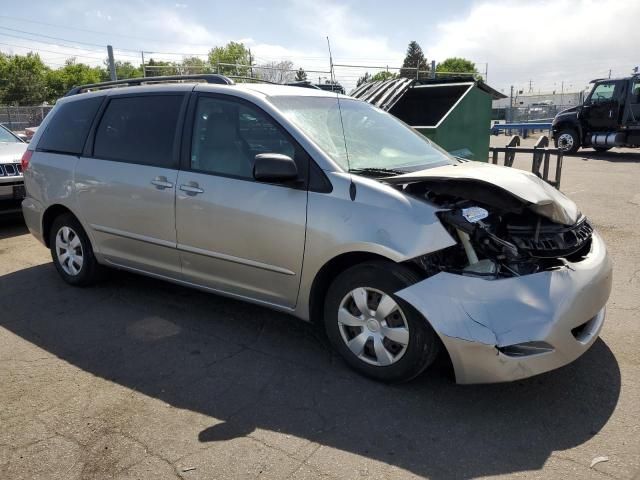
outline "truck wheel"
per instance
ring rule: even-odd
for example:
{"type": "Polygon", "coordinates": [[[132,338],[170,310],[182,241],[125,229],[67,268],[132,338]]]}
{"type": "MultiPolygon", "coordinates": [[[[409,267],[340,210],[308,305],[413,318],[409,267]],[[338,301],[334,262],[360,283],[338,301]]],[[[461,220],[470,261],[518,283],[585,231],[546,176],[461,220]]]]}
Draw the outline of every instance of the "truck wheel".
{"type": "Polygon", "coordinates": [[[349,365],[358,372],[374,379],[392,383],[408,381],[422,372],[434,361],[439,350],[439,341],[436,334],[424,317],[410,305],[393,294],[420,280],[409,268],[390,262],[375,261],[361,264],[350,268],[338,276],[330,287],[325,300],[324,319],[327,335],[333,346],[349,365]]]}
{"type": "Polygon", "coordinates": [[[575,130],[571,129],[562,129],[557,135],[555,140],[556,148],[560,149],[565,153],[576,153],[580,146],[580,140],[578,134],[575,130]]]}
{"type": "Polygon", "coordinates": [[[594,146],[593,149],[597,152],[604,152],[608,151],[613,147],[598,146],[594,146]]]}

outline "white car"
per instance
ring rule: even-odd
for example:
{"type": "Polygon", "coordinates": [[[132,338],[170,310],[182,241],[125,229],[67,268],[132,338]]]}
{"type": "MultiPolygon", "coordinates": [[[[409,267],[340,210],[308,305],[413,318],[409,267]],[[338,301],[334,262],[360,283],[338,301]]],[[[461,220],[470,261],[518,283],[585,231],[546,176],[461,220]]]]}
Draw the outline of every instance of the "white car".
{"type": "Polygon", "coordinates": [[[24,182],[21,165],[21,158],[26,150],[28,145],[16,135],[4,126],[0,125],[0,213],[11,213],[20,211],[20,203],[25,195],[24,182]]]}

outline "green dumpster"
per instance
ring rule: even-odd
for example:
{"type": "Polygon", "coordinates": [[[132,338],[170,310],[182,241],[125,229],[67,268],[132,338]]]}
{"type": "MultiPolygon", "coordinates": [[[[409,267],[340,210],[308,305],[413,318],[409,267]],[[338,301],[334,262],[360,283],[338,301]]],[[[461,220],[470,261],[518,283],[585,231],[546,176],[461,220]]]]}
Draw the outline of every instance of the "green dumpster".
{"type": "Polygon", "coordinates": [[[416,80],[400,78],[379,82],[373,82],[360,86],[350,96],[367,101],[389,112],[414,128],[452,154],[460,157],[487,162],[489,149],[489,133],[492,109],[492,100],[506,97],[484,83],[470,79],[466,81],[454,80],[416,80]]]}

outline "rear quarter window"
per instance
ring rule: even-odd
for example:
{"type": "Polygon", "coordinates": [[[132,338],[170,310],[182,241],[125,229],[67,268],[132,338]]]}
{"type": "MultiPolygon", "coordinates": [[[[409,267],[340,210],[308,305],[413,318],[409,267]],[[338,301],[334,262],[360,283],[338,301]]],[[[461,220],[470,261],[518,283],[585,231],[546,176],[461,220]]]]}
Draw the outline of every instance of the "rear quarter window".
{"type": "Polygon", "coordinates": [[[101,96],[63,103],[58,107],[53,118],[49,122],[37,145],[38,150],[77,155],[81,154],[89,131],[94,118],[103,100],[101,96]]]}

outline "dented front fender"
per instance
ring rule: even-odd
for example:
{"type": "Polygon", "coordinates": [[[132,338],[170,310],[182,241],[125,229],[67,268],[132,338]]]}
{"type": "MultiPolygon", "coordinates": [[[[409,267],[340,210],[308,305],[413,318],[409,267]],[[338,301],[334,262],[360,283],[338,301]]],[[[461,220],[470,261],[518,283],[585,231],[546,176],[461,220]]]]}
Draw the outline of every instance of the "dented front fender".
{"type": "Polygon", "coordinates": [[[395,293],[423,314],[440,337],[450,353],[458,383],[480,383],[513,380],[533,375],[559,367],[574,360],[587,350],[596,338],[604,318],[604,307],[611,291],[612,265],[603,242],[598,234],[594,233],[590,252],[584,259],[553,270],[513,278],[489,279],[442,272],[395,293]],[[527,342],[545,342],[553,347],[552,351],[510,358],[497,349],[527,342]],[[577,338],[572,330],[590,321],[594,322],[587,329],[589,336],[577,338]]]}

